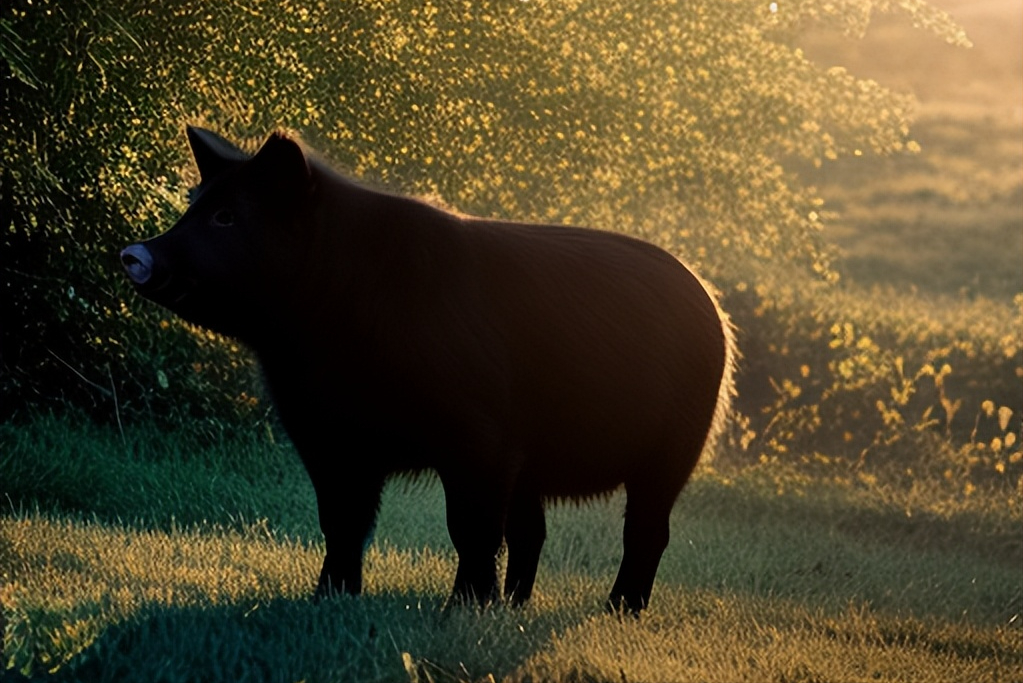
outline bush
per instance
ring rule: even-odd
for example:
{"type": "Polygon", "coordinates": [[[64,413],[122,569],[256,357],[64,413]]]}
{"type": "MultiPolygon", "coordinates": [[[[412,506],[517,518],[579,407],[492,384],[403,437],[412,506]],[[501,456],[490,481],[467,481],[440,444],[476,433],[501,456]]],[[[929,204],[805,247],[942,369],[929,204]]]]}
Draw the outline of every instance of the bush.
{"type": "Polygon", "coordinates": [[[743,406],[767,454],[830,430],[872,443],[888,424],[877,404],[910,373],[916,386],[927,362],[941,378],[943,348],[1005,385],[1006,363],[986,364],[988,347],[967,354],[944,331],[912,337],[914,327],[873,318],[875,307],[840,315],[851,299],[823,284],[835,279],[821,235],[822,199],[782,168],[792,157],[819,164],[844,154],[914,150],[907,134],[911,100],[837,69],[820,70],[786,42],[791,29],[809,19],[837,24],[850,33],[862,32],[874,9],[898,10],[950,42],[967,43],[960,30],[942,13],[918,2],[800,3],[780,9],[765,2],[642,0],[608,3],[286,2],[206,3],[13,1],[3,5],[2,97],[3,325],[2,419],[47,407],[77,406],[106,422],[143,419],[217,435],[238,424],[259,426],[268,415],[249,356],[229,342],[188,326],[132,295],[116,261],[121,246],[167,228],[184,208],[187,187],[196,180],[183,134],[184,123],[207,125],[253,148],[271,128],[292,128],[357,178],[435,197],[473,214],[591,225],[637,234],[680,254],[721,286],[744,336],[743,406]]]}
{"type": "Polygon", "coordinates": [[[755,285],[738,284],[725,304],[743,324],[739,343],[746,356],[738,382],[739,405],[743,413],[737,435],[747,447],[744,459],[842,462],[856,470],[892,473],[937,468],[940,476],[954,476],[969,486],[993,477],[1023,484],[1023,454],[1019,443],[1023,346],[1017,327],[1023,314],[1023,294],[1016,297],[1014,310],[998,303],[924,299],[887,290],[868,291],[802,283],[798,287],[769,276],[755,285]]]}

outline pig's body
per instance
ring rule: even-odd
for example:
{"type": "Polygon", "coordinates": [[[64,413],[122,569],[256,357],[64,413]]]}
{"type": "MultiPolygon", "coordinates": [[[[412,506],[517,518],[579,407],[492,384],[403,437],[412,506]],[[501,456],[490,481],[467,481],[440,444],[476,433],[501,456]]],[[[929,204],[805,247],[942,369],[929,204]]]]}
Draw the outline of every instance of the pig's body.
{"type": "Polygon", "coordinates": [[[667,544],[669,512],[726,407],[730,387],[731,341],[728,328],[701,282],[671,255],[644,242],[616,234],[578,228],[502,223],[458,216],[421,202],[363,189],[306,158],[292,141],[274,135],[252,160],[213,133],[188,130],[203,179],[194,205],[170,232],[123,251],[122,259],[140,292],[194,322],[236,337],[255,350],[282,420],[314,482],[327,550],[317,592],[360,592],[363,545],[371,531],[385,480],[397,472],[436,469],[445,489],[449,530],[459,558],[454,595],[486,601],[498,595],[495,558],[506,539],[509,556],[504,593],[518,604],[529,597],[545,532],[543,502],[548,499],[581,498],[626,486],[625,553],[608,605],[636,610],[646,606],[661,553],[667,544]]]}

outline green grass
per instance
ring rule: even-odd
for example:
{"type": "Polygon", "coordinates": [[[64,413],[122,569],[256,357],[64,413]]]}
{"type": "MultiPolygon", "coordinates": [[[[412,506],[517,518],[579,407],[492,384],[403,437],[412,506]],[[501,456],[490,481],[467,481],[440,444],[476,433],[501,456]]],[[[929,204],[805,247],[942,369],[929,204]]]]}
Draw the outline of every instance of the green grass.
{"type": "Polygon", "coordinates": [[[32,501],[44,502],[49,512],[84,515],[110,521],[165,528],[172,524],[193,525],[209,521],[224,524],[252,522],[271,515],[282,533],[315,533],[315,501],[296,455],[290,449],[273,446],[266,436],[243,433],[215,442],[203,441],[186,430],[170,435],[145,425],[128,428],[123,434],[96,426],[83,419],[45,415],[32,419],[30,429],[14,423],[0,423],[0,502],[5,491],[16,493],[18,502],[4,501],[18,512],[32,501]]]}
{"type": "Polygon", "coordinates": [[[535,599],[526,609],[443,609],[456,566],[444,526],[442,491],[431,478],[393,484],[386,490],[375,542],[367,554],[367,595],[314,605],[308,601],[322,557],[311,491],[290,449],[255,438],[210,446],[174,458],[174,434],[139,455],[128,455],[120,436],[67,419],[46,418],[18,428],[4,425],[4,497],[12,508],[0,518],[4,653],[9,677],[20,672],[47,680],[308,680],[556,680],[993,681],[1018,679],[1023,666],[1021,500],[1009,483],[965,496],[949,482],[880,482],[773,464],[704,466],[683,495],[672,519],[673,540],[661,564],[651,609],[638,622],[605,616],[600,609],[620,560],[621,496],[551,509],[535,599]],[[100,487],[80,461],[117,473],[121,487],[100,487]],[[29,471],[44,466],[67,475],[48,492],[29,471]],[[130,478],[163,483],[151,496],[138,495],[130,478]],[[50,434],[49,458],[30,465],[50,434]],[[6,477],[13,460],[24,464],[17,479],[6,477]],[[217,498],[212,478],[223,483],[230,494],[217,498]],[[96,495],[94,509],[82,502],[91,489],[96,495]]]}

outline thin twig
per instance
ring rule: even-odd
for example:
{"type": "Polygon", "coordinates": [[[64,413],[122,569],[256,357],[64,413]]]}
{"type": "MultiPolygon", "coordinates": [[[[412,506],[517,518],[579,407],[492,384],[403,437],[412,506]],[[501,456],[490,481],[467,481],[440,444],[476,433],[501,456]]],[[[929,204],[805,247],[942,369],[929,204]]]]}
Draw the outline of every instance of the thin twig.
{"type": "Polygon", "coordinates": [[[47,350],[53,357],[70,370],[83,381],[94,388],[99,390],[105,394],[110,395],[110,390],[88,379],[79,371],[55,353],[51,349],[47,348],[47,350]]]}
{"type": "Polygon", "coordinates": [[[124,432],[119,412],[119,407],[118,398],[116,393],[116,389],[109,364],[108,366],[107,364],[108,376],[110,380],[111,392],[113,399],[115,411],[115,417],[122,441],[122,445],[126,446],[126,441],[124,432]]]}

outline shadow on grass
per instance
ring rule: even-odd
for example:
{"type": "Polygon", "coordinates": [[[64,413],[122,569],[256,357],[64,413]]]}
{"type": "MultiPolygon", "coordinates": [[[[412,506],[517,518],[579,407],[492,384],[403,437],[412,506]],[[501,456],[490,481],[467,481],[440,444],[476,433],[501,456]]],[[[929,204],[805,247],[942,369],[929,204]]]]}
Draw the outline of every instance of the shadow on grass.
{"type": "MultiPolygon", "coordinates": [[[[274,600],[270,602],[187,608],[153,608],[143,617],[105,629],[103,635],[54,674],[11,680],[116,682],[245,681],[330,681],[477,680],[492,674],[499,680],[518,666],[547,641],[559,617],[549,613],[525,616],[522,611],[501,606],[481,611],[469,608],[444,609],[444,601],[436,596],[394,594],[339,598],[316,604],[308,600],[274,600]]],[[[564,614],[558,630],[565,628],[564,614]]]]}

